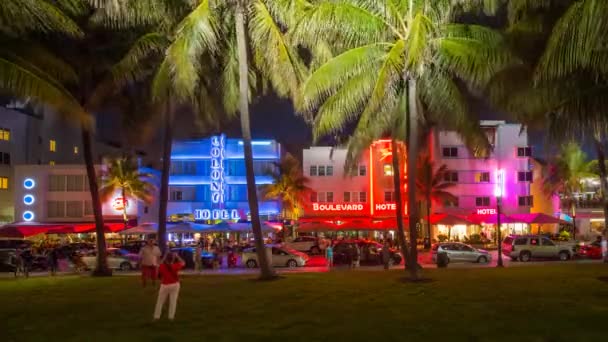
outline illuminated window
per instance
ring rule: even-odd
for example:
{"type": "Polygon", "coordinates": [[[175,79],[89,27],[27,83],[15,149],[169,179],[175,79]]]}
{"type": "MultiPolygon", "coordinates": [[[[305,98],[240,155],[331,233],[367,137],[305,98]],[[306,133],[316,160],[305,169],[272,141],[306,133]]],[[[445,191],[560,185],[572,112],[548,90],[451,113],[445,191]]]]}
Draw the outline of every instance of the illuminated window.
{"type": "Polygon", "coordinates": [[[10,129],[0,128],[0,140],[6,141],[10,141],[10,129]]]}
{"type": "Polygon", "coordinates": [[[521,207],[529,207],[533,206],[533,196],[519,196],[518,199],[518,205],[521,207]]]}
{"type": "Polygon", "coordinates": [[[486,183],[490,182],[490,173],[488,172],[476,172],[475,175],[475,182],[480,183],[486,183]]]}
{"type": "Polygon", "coordinates": [[[54,152],[56,152],[56,141],[54,140],[49,140],[49,151],[54,152]]]}
{"type": "Polygon", "coordinates": [[[73,152],[74,154],[78,154],[79,153],[79,149],[78,146],[74,146],[73,148],[73,152]]]}
{"type": "Polygon", "coordinates": [[[55,161],[51,160],[50,162],[49,160],[49,165],[54,166],[55,165],[55,161]]]}
{"type": "Polygon", "coordinates": [[[170,199],[171,197],[171,201],[182,201],[183,197],[183,192],[181,191],[172,191],[171,194],[170,199]]]}
{"type": "Polygon", "coordinates": [[[488,197],[476,197],[476,206],[479,207],[486,207],[490,205],[490,198],[488,197]]]}
{"type": "Polygon", "coordinates": [[[8,188],[8,184],[9,180],[8,177],[0,177],[0,189],[5,190],[9,189],[8,188]]]}
{"type": "Polygon", "coordinates": [[[518,182],[532,182],[533,178],[533,172],[531,171],[521,171],[519,172],[518,173],[518,182]]]}
{"type": "Polygon", "coordinates": [[[393,168],[391,164],[384,164],[383,167],[383,171],[385,176],[392,176],[393,174],[393,168]]]}

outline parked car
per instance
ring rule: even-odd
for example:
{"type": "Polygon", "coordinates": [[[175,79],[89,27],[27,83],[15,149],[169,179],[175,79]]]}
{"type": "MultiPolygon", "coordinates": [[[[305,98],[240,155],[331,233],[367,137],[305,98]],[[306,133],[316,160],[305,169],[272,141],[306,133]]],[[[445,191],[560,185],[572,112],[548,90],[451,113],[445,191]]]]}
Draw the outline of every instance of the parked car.
{"type": "Polygon", "coordinates": [[[502,243],[502,254],[509,257],[513,260],[518,260],[523,262],[527,262],[534,258],[556,258],[562,261],[570,260],[574,255],[576,248],[576,244],[572,242],[561,242],[553,241],[547,237],[542,235],[530,235],[522,236],[512,235],[505,238],[502,243]]]}
{"type": "Polygon", "coordinates": [[[581,257],[584,257],[592,259],[600,259],[602,258],[602,254],[601,243],[598,241],[592,241],[594,242],[582,243],[581,244],[578,253],[581,257]]]}
{"type": "MultiPolygon", "coordinates": [[[[109,248],[107,251],[107,259],[108,267],[112,269],[118,269],[124,271],[130,270],[137,269],[139,265],[139,256],[122,249],[114,248],[109,248]]],[[[82,260],[88,269],[95,269],[97,260],[96,255],[96,250],[83,256],[82,260]]]]}
{"type": "Polygon", "coordinates": [[[305,252],[312,254],[319,254],[321,250],[320,250],[318,242],[318,238],[311,236],[298,236],[293,241],[289,242],[285,242],[284,245],[286,248],[293,249],[298,251],[305,252]]]}
{"type": "Polygon", "coordinates": [[[20,239],[13,239],[9,238],[7,239],[1,238],[0,241],[0,250],[14,250],[18,248],[20,248],[25,245],[29,248],[31,246],[32,242],[28,240],[20,239]]]}
{"type": "Polygon", "coordinates": [[[132,241],[129,241],[120,247],[123,249],[135,254],[139,253],[141,248],[146,245],[147,242],[144,240],[136,240],[132,241]]]}
{"type": "Polygon", "coordinates": [[[2,249],[4,250],[0,250],[0,272],[9,272],[14,273],[16,270],[16,261],[15,250],[13,249],[2,249]]]}
{"type": "Polygon", "coordinates": [[[95,246],[93,243],[81,242],[71,243],[58,247],[59,253],[64,256],[71,256],[74,252],[78,252],[82,254],[88,254],[95,251],[95,246]]]}
{"type": "Polygon", "coordinates": [[[454,242],[452,243],[441,243],[435,244],[432,248],[432,259],[433,263],[437,263],[437,255],[440,253],[446,253],[448,258],[448,262],[468,262],[487,263],[491,261],[491,256],[488,251],[482,249],[478,249],[463,243],[454,242]]]}
{"type": "MultiPolygon", "coordinates": [[[[271,249],[271,265],[274,267],[288,267],[292,268],[305,266],[309,258],[305,253],[276,245],[267,245],[266,247],[271,249]]],[[[248,268],[254,268],[258,267],[258,261],[255,247],[251,247],[243,250],[242,255],[242,265],[248,268]]]]}
{"type": "MultiPolygon", "coordinates": [[[[184,261],[186,265],[185,267],[191,269],[195,268],[194,257],[195,252],[195,248],[191,247],[180,247],[178,248],[172,248],[171,252],[177,253],[184,261]]],[[[207,251],[203,251],[201,255],[201,259],[203,268],[213,268],[213,261],[216,256],[212,253],[207,251]]]]}
{"type": "MultiPolygon", "coordinates": [[[[361,249],[360,262],[361,265],[379,265],[383,264],[382,259],[382,253],[383,245],[374,241],[360,240],[350,240],[348,241],[340,241],[333,246],[334,264],[338,265],[341,264],[347,264],[351,261],[350,254],[350,247],[356,245],[361,249]]],[[[389,251],[390,253],[390,264],[400,264],[403,258],[401,254],[395,249],[391,248],[389,251]]]]}

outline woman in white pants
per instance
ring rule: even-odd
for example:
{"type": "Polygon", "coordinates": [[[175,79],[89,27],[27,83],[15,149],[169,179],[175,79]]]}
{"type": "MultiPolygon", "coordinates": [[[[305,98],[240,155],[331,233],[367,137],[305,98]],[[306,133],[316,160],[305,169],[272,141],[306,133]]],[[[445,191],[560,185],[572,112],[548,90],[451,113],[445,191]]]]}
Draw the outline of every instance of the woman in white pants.
{"type": "Polygon", "coordinates": [[[176,308],[180,287],[179,277],[178,272],[183,268],[185,264],[182,258],[175,253],[167,253],[162,263],[159,268],[159,274],[161,278],[161,283],[154,313],[154,319],[156,320],[160,319],[162,309],[168,296],[169,298],[169,309],[168,316],[169,320],[173,320],[175,315],[176,308]]]}

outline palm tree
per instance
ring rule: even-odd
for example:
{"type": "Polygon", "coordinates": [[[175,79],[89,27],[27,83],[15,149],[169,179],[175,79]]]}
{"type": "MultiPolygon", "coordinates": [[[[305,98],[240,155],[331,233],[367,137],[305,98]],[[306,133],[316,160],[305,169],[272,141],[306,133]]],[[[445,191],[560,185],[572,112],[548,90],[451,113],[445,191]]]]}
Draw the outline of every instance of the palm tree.
{"type": "Polygon", "coordinates": [[[178,26],[175,37],[167,51],[167,66],[170,70],[176,96],[181,99],[191,99],[197,96],[197,87],[203,82],[216,79],[219,73],[219,87],[222,92],[223,108],[228,115],[239,112],[243,140],[249,207],[262,279],[273,279],[275,275],[266,258],[259,216],[259,207],[254,175],[249,110],[249,103],[269,84],[279,96],[294,96],[305,71],[304,65],[300,62],[297,52],[289,37],[288,30],[295,20],[295,9],[294,2],[290,0],[236,0],[226,1],[203,0],[194,2],[191,11],[178,26]],[[205,66],[204,60],[209,61],[216,71],[208,73],[201,72],[205,66]]]}
{"type": "Polygon", "coordinates": [[[574,234],[576,234],[576,196],[582,192],[584,179],[597,177],[593,171],[594,161],[587,161],[587,155],[581,150],[579,145],[573,142],[570,142],[563,146],[559,154],[545,166],[544,186],[547,193],[551,195],[559,195],[562,202],[570,207],[571,213],[573,218],[574,234]]]}
{"type": "MultiPolygon", "coordinates": [[[[418,156],[419,126],[426,113],[441,114],[443,118],[466,118],[469,111],[457,77],[473,89],[478,89],[495,73],[511,61],[511,56],[503,43],[501,35],[485,27],[452,23],[455,15],[454,2],[449,0],[428,1],[392,0],[381,2],[370,0],[347,0],[336,2],[319,1],[307,9],[298,31],[299,39],[314,47],[315,43],[328,44],[338,55],[329,58],[308,78],[302,88],[302,96],[296,103],[302,112],[316,112],[315,137],[340,130],[353,119],[359,118],[357,127],[365,131],[376,121],[395,122],[381,117],[390,116],[401,102],[405,108],[401,113],[406,129],[407,160],[416,160],[418,156]]],[[[418,219],[415,191],[408,191],[408,209],[411,239],[409,270],[411,279],[418,279],[417,263],[416,226],[418,219]]],[[[408,189],[415,189],[416,163],[407,163],[408,189]]],[[[456,120],[459,126],[471,126],[470,120],[456,120]]],[[[434,121],[441,122],[441,117],[436,117],[434,121]]]]}
{"type": "Polygon", "coordinates": [[[457,184],[445,179],[449,172],[447,165],[442,165],[438,168],[436,168],[434,163],[429,156],[425,156],[419,159],[418,166],[418,177],[416,181],[416,188],[420,197],[425,199],[427,218],[427,231],[426,235],[430,238],[431,234],[431,207],[433,203],[439,204],[456,203],[457,197],[450,193],[448,189],[455,187],[457,184]]]}
{"type": "Polygon", "coordinates": [[[264,200],[277,200],[281,203],[282,211],[282,217],[285,219],[297,220],[302,214],[303,208],[302,204],[306,201],[307,195],[312,191],[308,185],[310,179],[304,176],[299,162],[292,154],[288,153],[278,162],[274,163],[274,168],[268,170],[268,174],[273,180],[272,184],[268,184],[261,187],[261,194],[264,200]]]}
{"type": "Polygon", "coordinates": [[[100,194],[102,201],[108,201],[117,191],[121,192],[123,212],[123,217],[126,229],[128,223],[127,208],[128,204],[127,199],[130,198],[149,204],[153,201],[155,189],[155,187],[151,180],[153,176],[148,173],[143,173],[139,171],[137,165],[129,158],[117,158],[110,161],[106,171],[102,175],[100,190],[100,194]]]}

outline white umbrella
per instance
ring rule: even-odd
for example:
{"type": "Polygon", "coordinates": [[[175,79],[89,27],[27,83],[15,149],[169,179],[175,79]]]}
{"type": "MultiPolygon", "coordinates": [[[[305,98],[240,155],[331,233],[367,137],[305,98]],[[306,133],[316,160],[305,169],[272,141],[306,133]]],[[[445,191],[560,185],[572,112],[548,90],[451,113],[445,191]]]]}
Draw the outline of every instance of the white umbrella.
{"type": "Polygon", "coordinates": [[[128,229],[124,230],[118,234],[125,235],[129,235],[150,234],[156,234],[158,230],[158,225],[155,223],[143,223],[135,227],[128,229]]]}

